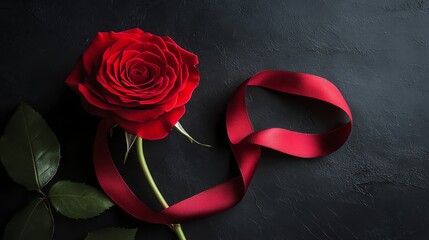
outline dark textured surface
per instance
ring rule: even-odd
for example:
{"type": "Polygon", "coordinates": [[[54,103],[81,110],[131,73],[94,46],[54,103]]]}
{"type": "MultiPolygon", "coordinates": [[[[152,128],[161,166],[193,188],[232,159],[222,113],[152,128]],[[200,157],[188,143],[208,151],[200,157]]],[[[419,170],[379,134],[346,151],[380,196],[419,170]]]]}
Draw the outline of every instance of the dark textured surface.
{"type": "MultiPolygon", "coordinates": [[[[59,138],[62,148],[61,166],[54,180],[65,179],[97,185],[91,161],[92,143],[98,119],[84,113],[77,98],[63,83],[78,56],[83,52],[97,31],[122,30],[138,26],[144,30],[160,35],[169,35],[181,45],[199,55],[200,61],[201,83],[188,106],[186,115],[181,120],[183,126],[196,138],[216,146],[210,149],[191,144],[176,131],[162,141],[147,143],[145,148],[154,176],[169,202],[174,202],[222,181],[233,175],[236,168],[228,147],[224,123],[224,111],[229,96],[240,83],[258,71],[266,69],[280,69],[313,73],[329,79],[341,89],[353,112],[355,123],[351,137],[340,150],[326,157],[310,160],[303,160],[266,150],[251,186],[242,202],[231,210],[215,216],[182,224],[188,239],[429,239],[429,141],[427,136],[429,125],[429,1],[423,0],[341,0],[263,1],[251,0],[217,1],[135,1],[125,0],[97,1],[93,0],[53,1],[0,0],[0,132],[20,100],[26,101],[43,115],[59,138]]],[[[247,98],[253,122],[257,129],[276,126],[305,131],[317,131],[332,127],[341,122],[327,121],[326,113],[341,117],[336,110],[314,102],[252,88],[247,98]]],[[[134,220],[117,207],[95,219],[74,221],[55,214],[56,227],[54,239],[82,239],[88,231],[110,226],[139,227],[138,239],[176,239],[167,227],[144,223],[134,220]]],[[[6,176],[1,167],[1,231],[13,213],[22,208],[31,196],[6,176]]],[[[133,152],[129,161],[121,170],[125,177],[144,199],[152,200],[146,191],[141,174],[137,169],[136,157],[133,152]]],[[[124,153],[121,132],[117,131],[111,145],[118,162],[124,153]]]]}

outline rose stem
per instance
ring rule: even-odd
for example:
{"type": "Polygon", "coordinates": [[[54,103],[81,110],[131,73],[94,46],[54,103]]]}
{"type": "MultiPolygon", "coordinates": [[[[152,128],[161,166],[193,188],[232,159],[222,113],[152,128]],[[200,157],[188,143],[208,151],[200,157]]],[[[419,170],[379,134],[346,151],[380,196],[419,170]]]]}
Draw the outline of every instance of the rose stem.
{"type": "MultiPolygon", "coordinates": [[[[156,198],[160,204],[164,209],[168,208],[169,206],[168,204],[159,190],[151,174],[144,156],[143,151],[143,145],[142,138],[138,137],[137,138],[137,151],[139,162],[145,177],[150,187],[156,198]]],[[[184,234],[180,224],[170,224],[169,227],[176,233],[177,237],[181,240],[186,240],[186,238],[184,234]]]]}

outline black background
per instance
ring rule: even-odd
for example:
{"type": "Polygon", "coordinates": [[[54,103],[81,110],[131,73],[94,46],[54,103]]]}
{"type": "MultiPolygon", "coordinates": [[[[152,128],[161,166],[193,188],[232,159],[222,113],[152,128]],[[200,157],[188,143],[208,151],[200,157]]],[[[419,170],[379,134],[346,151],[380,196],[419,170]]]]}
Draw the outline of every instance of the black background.
{"type": "MultiPolygon", "coordinates": [[[[98,31],[120,31],[135,27],[160,35],[169,35],[182,46],[197,54],[200,60],[201,82],[187,106],[187,112],[180,122],[196,139],[213,144],[213,149],[192,144],[174,130],[165,140],[145,143],[146,154],[154,176],[169,202],[173,203],[233,176],[236,167],[228,146],[224,122],[226,103],[234,89],[244,80],[259,71],[267,69],[280,69],[313,73],[329,79],[340,88],[349,104],[354,117],[354,129],[347,143],[337,152],[322,158],[304,160],[265,150],[249,190],[241,203],[227,212],[182,224],[187,239],[429,239],[429,141],[427,136],[429,124],[429,82],[429,2],[425,0],[360,0],[350,1],[314,0],[287,1],[227,0],[136,1],[126,0],[98,1],[94,0],[50,1],[0,0],[0,132],[20,101],[25,101],[42,114],[58,137],[62,148],[61,166],[52,182],[66,179],[98,186],[91,160],[92,143],[99,119],[83,111],[77,97],[63,83],[77,59],[98,31]]],[[[282,127],[303,131],[320,131],[347,121],[337,110],[316,102],[258,89],[250,89],[247,100],[252,120],[257,128],[282,127]],[[333,122],[327,115],[341,119],[333,122]]],[[[176,239],[168,227],[138,222],[115,206],[100,216],[89,220],[71,220],[55,213],[55,239],[83,239],[87,232],[110,226],[139,227],[138,239],[176,239]]],[[[1,230],[13,214],[25,205],[32,196],[11,180],[1,167],[1,209],[0,222],[1,230]]],[[[145,185],[133,152],[127,164],[120,167],[124,176],[143,199],[155,206],[145,185]]],[[[116,131],[111,144],[115,158],[120,162],[124,149],[122,131],[116,131]]]]}

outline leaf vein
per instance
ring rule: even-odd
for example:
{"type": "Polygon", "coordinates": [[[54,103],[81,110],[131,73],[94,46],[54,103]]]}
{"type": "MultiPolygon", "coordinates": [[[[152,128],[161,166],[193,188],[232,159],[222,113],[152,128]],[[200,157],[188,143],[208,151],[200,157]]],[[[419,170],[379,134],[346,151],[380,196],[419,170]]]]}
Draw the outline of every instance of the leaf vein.
{"type": "Polygon", "coordinates": [[[39,199],[39,200],[31,211],[23,226],[22,231],[21,231],[18,239],[21,239],[22,237],[22,235],[34,213],[35,210],[38,206],[43,200],[44,199],[39,199]]]}
{"type": "Polygon", "coordinates": [[[23,108],[21,108],[21,112],[22,112],[25,124],[24,123],[27,140],[27,143],[29,146],[31,157],[33,164],[33,168],[36,181],[36,184],[39,191],[41,189],[39,181],[38,173],[36,163],[36,159],[35,159],[33,147],[31,143],[29,131],[27,124],[28,124],[28,120],[23,108]]]}

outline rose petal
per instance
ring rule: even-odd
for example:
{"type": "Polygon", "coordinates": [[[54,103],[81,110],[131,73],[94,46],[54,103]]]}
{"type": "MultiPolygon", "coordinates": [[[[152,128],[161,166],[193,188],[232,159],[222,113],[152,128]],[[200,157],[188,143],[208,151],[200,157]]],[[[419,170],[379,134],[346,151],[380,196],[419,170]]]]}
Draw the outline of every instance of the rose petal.
{"type": "Polygon", "coordinates": [[[97,96],[91,93],[84,85],[80,84],[78,85],[78,89],[82,96],[92,105],[93,105],[98,108],[108,110],[117,110],[121,108],[118,106],[113,105],[105,103],[104,101],[97,96]]]}
{"type": "Polygon", "coordinates": [[[196,66],[198,63],[198,59],[197,55],[194,54],[184,49],[179,46],[178,47],[181,51],[181,55],[184,62],[185,62],[191,66],[196,66]]]}
{"type": "Polygon", "coordinates": [[[161,93],[158,97],[159,97],[160,101],[160,103],[163,103],[169,101],[175,95],[176,95],[179,89],[177,86],[175,89],[173,88],[178,85],[176,83],[176,79],[177,79],[173,69],[169,66],[168,65],[167,70],[166,77],[168,77],[168,82],[166,82],[166,86],[162,88],[161,93]]]}
{"type": "Polygon", "coordinates": [[[163,104],[158,107],[162,108],[162,109],[167,112],[172,111],[170,110],[177,106],[178,95],[174,95],[170,100],[163,104]]]}
{"type": "Polygon", "coordinates": [[[123,119],[119,117],[115,114],[112,114],[113,119],[126,131],[130,133],[138,136],[144,139],[152,140],[156,140],[161,139],[167,136],[168,134],[183,115],[185,111],[185,106],[180,107],[176,108],[169,112],[164,114],[153,120],[148,121],[140,123],[133,122],[127,121],[123,121],[123,119]]]}
{"type": "Polygon", "coordinates": [[[190,68],[189,77],[186,83],[184,88],[179,92],[177,101],[176,106],[180,106],[186,104],[190,99],[194,90],[198,86],[200,77],[198,71],[198,69],[194,67],[190,68]]]}
{"type": "Polygon", "coordinates": [[[161,108],[154,108],[152,109],[122,109],[115,111],[115,115],[119,118],[121,118],[125,121],[140,122],[138,123],[144,122],[155,119],[156,118],[165,113],[165,111],[161,108]]]}
{"type": "Polygon", "coordinates": [[[180,66],[176,56],[173,53],[169,52],[164,52],[165,57],[166,55],[167,64],[173,68],[176,73],[180,70],[179,69],[180,66]]]}
{"type": "Polygon", "coordinates": [[[150,34],[148,33],[144,33],[144,31],[139,28],[136,27],[136,28],[129,29],[121,32],[119,33],[135,33],[143,35],[144,34],[150,34]]]}
{"type": "Polygon", "coordinates": [[[81,103],[84,109],[84,110],[90,114],[95,115],[101,117],[108,117],[110,114],[110,110],[103,110],[95,107],[91,104],[87,102],[85,98],[81,98],[81,103]]]}
{"type": "Polygon", "coordinates": [[[110,46],[118,39],[114,38],[110,38],[108,33],[99,32],[93,40],[88,48],[84,53],[82,56],[83,66],[87,73],[93,73],[93,71],[91,70],[97,69],[100,65],[104,51],[110,46]]]}
{"type": "Polygon", "coordinates": [[[156,44],[159,48],[163,49],[167,49],[166,43],[164,41],[161,37],[151,34],[146,33],[138,38],[139,41],[144,43],[148,42],[156,44]]]}
{"type": "MultiPolygon", "coordinates": [[[[183,62],[180,49],[178,48],[177,44],[172,41],[166,41],[166,44],[169,51],[170,52],[175,55],[177,60],[178,60],[180,66],[183,62]]],[[[169,39],[169,37],[166,38],[169,39]]]]}
{"type": "Polygon", "coordinates": [[[130,46],[134,44],[139,44],[139,41],[135,40],[137,39],[129,38],[120,38],[110,46],[110,50],[111,54],[118,52],[121,52],[126,49],[131,49],[130,46]]]}
{"type": "Polygon", "coordinates": [[[79,58],[72,71],[68,77],[67,78],[65,82],[72,90],[77,91],[78,89],[78,84],[84,81],[84,72],[85,74],[83,67],[82,60],[83,59],[79,58]]]}

